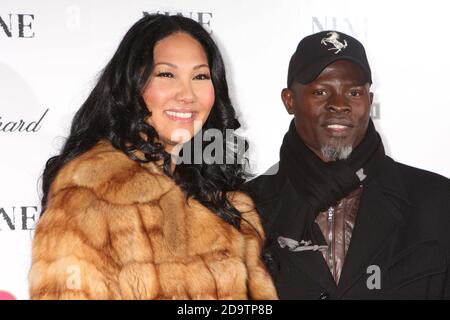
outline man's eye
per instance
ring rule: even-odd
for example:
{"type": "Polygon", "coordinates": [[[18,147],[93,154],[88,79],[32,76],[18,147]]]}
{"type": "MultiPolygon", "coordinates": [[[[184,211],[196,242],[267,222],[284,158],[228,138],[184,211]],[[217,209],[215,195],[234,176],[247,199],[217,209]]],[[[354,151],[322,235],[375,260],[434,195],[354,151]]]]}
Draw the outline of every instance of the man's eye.
{"type": "Polygon", "coordinates": [[[353,97],[357,97],[362,95],[361,91],[357,90],[352,90],[351,92],[350,90],[350,95],[353,97]]]}
{"type": "Polygon", "coordinates": [[[209,74],[200,74],[198,75],[197,75],[193,78],[196,80],[210,80],[211,78],[209,74]]]}
{"type": "Polygon", "coordinates": [[[158,77],[173,78],[175,76],[172,73],[168,72],[161,72],[157,74],[157,78],[158,77]]]}
{"type": "Polygon", "coordinates": [[[317,90],[313,91],[313,94],[316,95],[321,96],[326,95],[326,91],[324,90],[317,90]]]}

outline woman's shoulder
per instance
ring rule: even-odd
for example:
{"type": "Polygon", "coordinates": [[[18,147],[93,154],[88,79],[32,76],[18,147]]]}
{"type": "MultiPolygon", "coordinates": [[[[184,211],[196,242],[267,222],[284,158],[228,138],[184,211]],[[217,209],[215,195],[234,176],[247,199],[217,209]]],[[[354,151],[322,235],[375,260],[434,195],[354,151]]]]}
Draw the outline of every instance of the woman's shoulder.
{"type": "Polygon", "coordinates": [[[232,205],[240,212],[243,219],[244,219],[244,223],[240,226],[247,229],[249,225],[251,229],[256,228],[261,235],[263,234],[263,230],[262,230],[260,218],[253,200],[248,194],[242,191],[228,192],[228,198],[232,205]]]}
{"type": "Polygon", "coordinates": [[[125,154],[116,149],[109,143],[105,141],[100,141],[95,146],[71,160],[62,167],[58,173],[51,187],[51,193],[70,187],[84,187],[92,189],[96,189],[106,181],[110,180],[120,173],[126,173],[136,168],[132,160],[128,158],[125,154]]]}
{"type": "Polygon", "coordinates": [[[171,179],[164,175],[162,171],[155,169],[156,165],[152,164],[142,165],[138,162],[131,159],[124,153],[116,148],[108,141],[99,141],[94,147],[70,161],[62,167],[51,186],[50,193],[50,197],[65,189],[70,188],[82,188],[89,189],[98,197],[109,202],[117,204],[127,204],[152,201],[170,189],[171,185],[171,179]]]}
{"type": "Polygon", "coordinates": [[[246,193],[242,191],[233,191],[228,193],[228,198],[231,203],[236,209],[242,213],[243,213],[255,210],[255,206],[253,201],[251,197],[246,193]]]}

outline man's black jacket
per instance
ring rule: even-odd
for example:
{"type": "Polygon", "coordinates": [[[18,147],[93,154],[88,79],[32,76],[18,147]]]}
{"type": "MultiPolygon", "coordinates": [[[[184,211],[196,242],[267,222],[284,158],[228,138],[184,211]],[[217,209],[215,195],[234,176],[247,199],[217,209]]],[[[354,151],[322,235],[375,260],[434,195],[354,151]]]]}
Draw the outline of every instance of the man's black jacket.
{"type": "Polygon", "coordinates": [[[439,175],[398,163],[386,156],[378,175],[365,185],[360,204],[348,252],[346,256],[339,284],[336,285],[321,252],[317,251],[292,252],[285,248],[281,248],[277,240],[287,230],[303,230],[304,213],[298,210],[302,197],[294,190],[287,177],[287,173],[281,171],[274,175],[262,175],[250,181],[247,185],[254,199],[266,233],[267,245],[264,255],[276,285],[280,299],[450,299],[450,180],[439,175]]]}

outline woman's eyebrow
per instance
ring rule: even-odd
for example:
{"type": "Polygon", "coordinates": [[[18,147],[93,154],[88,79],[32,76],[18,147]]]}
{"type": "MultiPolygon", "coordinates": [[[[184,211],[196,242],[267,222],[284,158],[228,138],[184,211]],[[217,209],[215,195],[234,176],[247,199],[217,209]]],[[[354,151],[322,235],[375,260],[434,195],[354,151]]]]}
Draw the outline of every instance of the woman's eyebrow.
{"type": "Polygon", "coordinates": [[[209,68],[209,65],[207,64],[202,64],[195,66],[193,69],[195,70],[200,68],[205,67],[209,68]]]}
{"type": "Polygon", "coordinates": [[[155,64],[154,65],[154,66],[163,65],[167,65],[174,68],[178,68],[177,65],[167,62],[159,62],[155,64]]]}
{"type": "MultiPolygon", "coordinates": [[[[166,62],[159,62],[154,65],[154,66],[163,65],[167,65],[174,68],[178,68],[178,66],[172,63],[166,62]]],[[[209,67],[209,65],[207,64],[200,64],[193,67],[194,70],[204,67],[210,68],[209,67]]]]}

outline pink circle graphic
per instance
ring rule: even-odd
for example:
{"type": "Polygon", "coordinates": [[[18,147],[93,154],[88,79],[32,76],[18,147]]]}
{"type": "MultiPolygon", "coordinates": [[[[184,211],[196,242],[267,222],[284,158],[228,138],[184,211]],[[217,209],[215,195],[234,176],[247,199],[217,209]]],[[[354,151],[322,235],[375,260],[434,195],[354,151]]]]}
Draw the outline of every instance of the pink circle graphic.
{"type": "Polygon", "coordinates": [[[16,300],[16,299],[11,293],[4,291],[0,291],[0,300],[16,300]]]}

